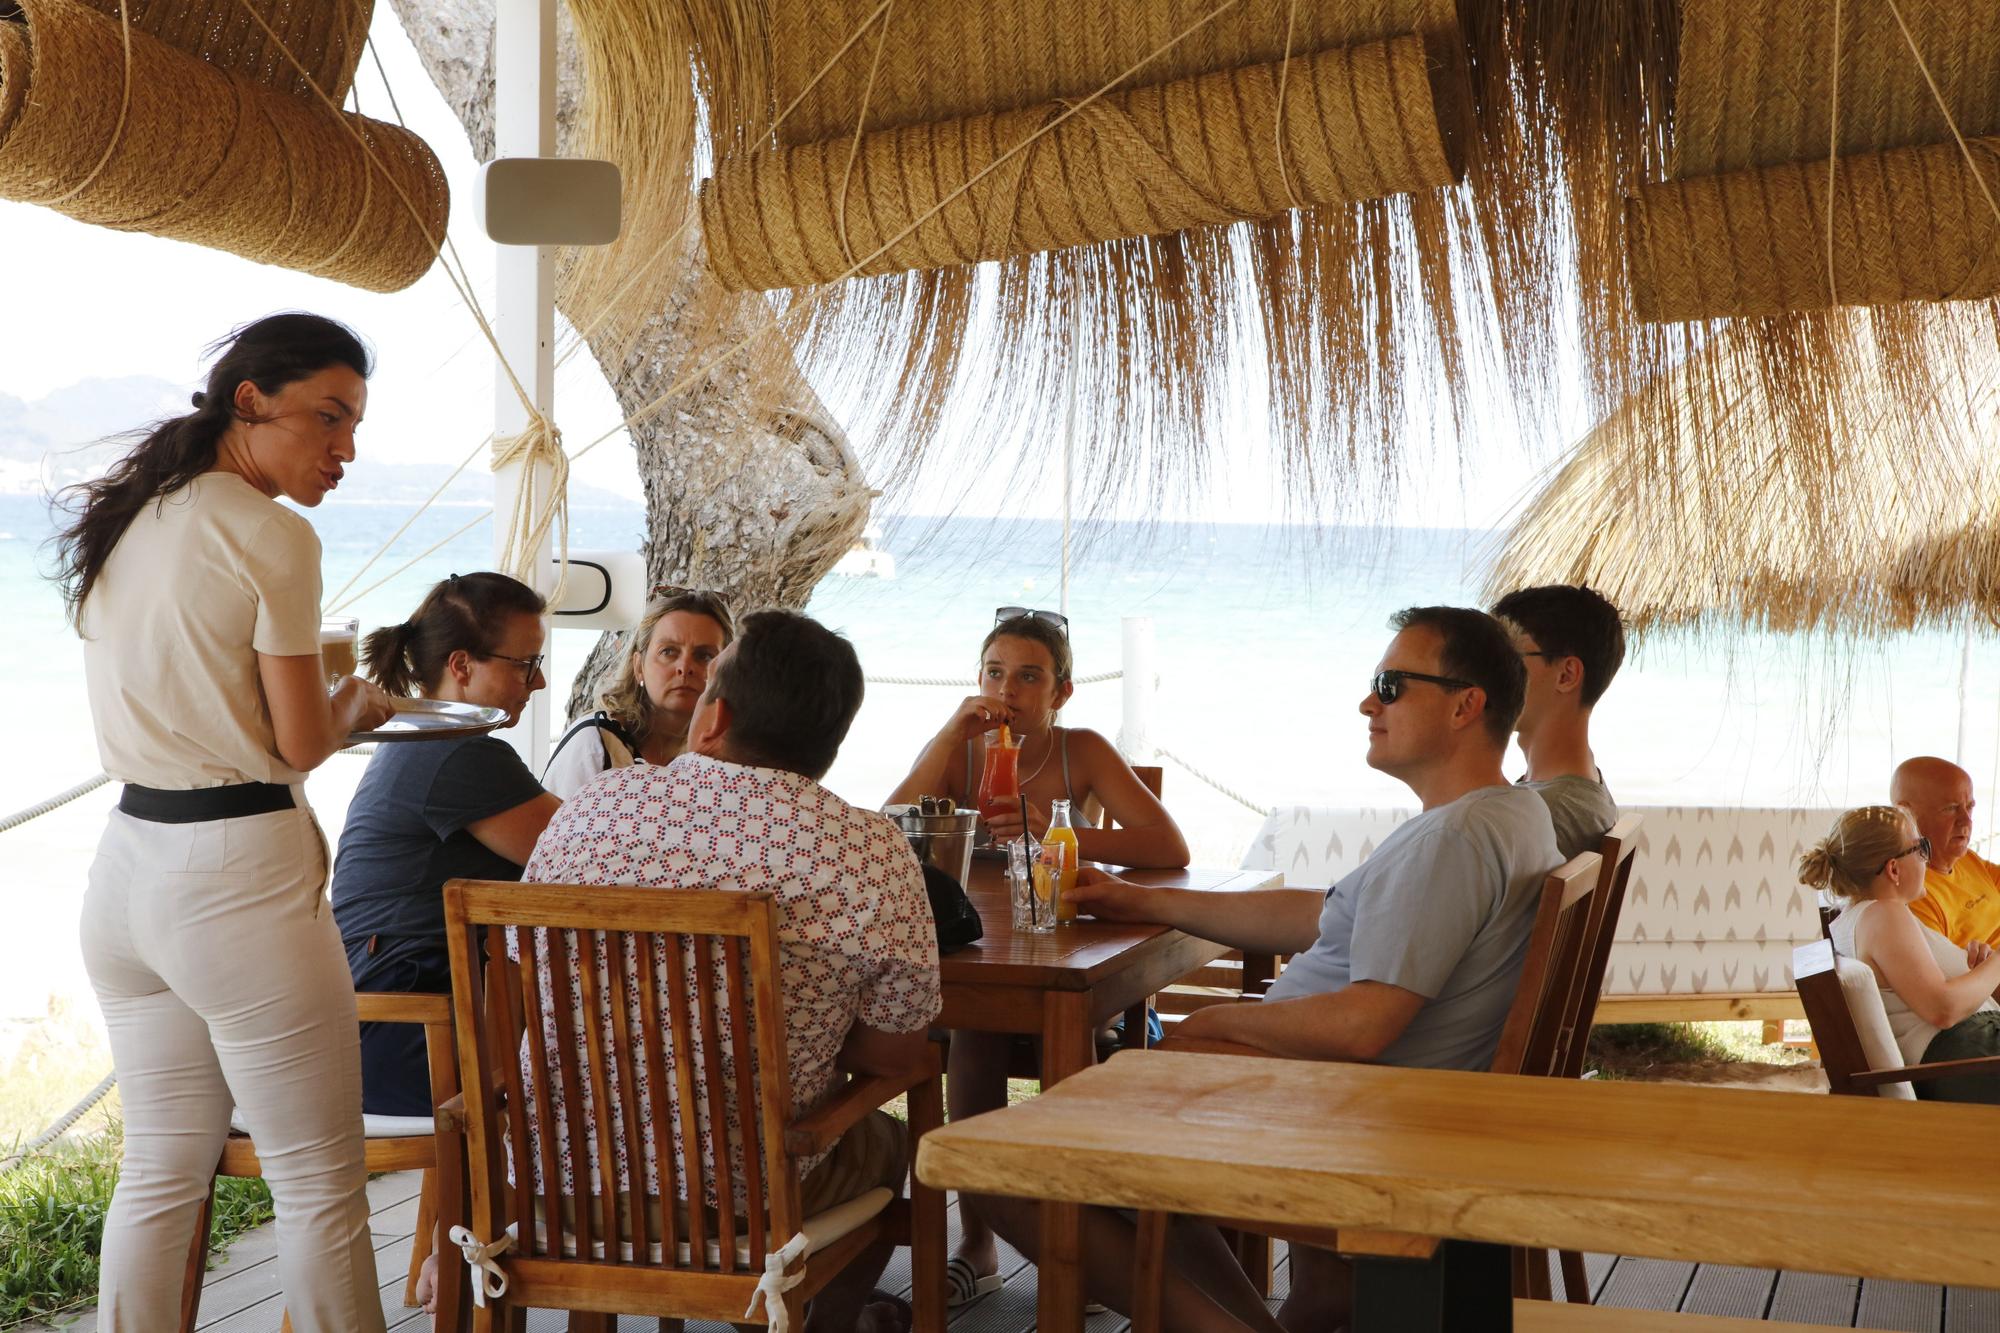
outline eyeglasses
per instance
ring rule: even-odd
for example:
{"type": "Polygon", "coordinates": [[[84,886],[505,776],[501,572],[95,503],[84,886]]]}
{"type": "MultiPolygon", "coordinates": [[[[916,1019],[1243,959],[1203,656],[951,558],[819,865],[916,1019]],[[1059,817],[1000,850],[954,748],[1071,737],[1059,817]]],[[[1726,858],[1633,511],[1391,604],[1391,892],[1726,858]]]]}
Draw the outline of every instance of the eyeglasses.
{"type": "Polygon", "coordinates": [[[477,656],[488,659],[509,662],[522,668],[524,684],[532,681],[546,659],[546,654],[536,654],[527,658],[519,658],[496,653],[481,653],[477,656]]]}
{"type": "Polygon", "coordinates": [[[1373,692],[1378,701],[1385,705],[1394,703],[1400,696],[1405,681],[1418,681],[1436,684],[1456,690],[1474,688],[1476,683],[1461,679],[1415,672],[1390,669],[1378,672],[1372,682],[1373,692]]]}
{"type": "Polygon", "coordinates": [[[1069,625],[1068,617],[1057,611],[1042,609],[1033,609],[1023,606],[1002,606],[995,609],[995,626],[1010,620],[1021,618],[1032,618],[1054,626],[1063,632],[1066,638],[1069,625]]]}
{"type": "Polygon", "coordinates": [[[1887,865],[1914,852],[1919,854],[1927,864],[1932,858],[1932,845],[1928,837],[1920,835],[1912,845],[1900,851],[1885,861],[1883,868],[1886,869],[1887,865]]]}

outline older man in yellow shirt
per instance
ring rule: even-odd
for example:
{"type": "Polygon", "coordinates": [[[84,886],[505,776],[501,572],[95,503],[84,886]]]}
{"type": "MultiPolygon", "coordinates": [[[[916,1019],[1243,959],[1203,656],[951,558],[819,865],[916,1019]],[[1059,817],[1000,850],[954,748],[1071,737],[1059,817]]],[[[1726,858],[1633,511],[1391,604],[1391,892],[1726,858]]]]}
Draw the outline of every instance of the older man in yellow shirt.
{"type": "Polygon", "coordinates": [[[1975,802],[1971,776],[1959,766],[1937,757],[1915,757],[1899,765],[1891,779],[1891,800],[1911,813],[1919,833],[1930,841],[1932,851],[1925,879],[1925,894],[1909,906],[1920,921],[1961,946],[1976,938],[2000,947],[2000,867],[1969,851],[1975,802]]]}

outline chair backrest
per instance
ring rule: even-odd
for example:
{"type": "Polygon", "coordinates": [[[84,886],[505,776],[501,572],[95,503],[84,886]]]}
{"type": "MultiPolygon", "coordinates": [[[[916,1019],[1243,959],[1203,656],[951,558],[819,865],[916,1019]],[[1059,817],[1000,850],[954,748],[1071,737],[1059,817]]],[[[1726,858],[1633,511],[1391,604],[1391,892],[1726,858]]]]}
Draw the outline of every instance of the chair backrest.
{"type": "Polygon", "coordinates": [[[1915,1093],[1908,1081],[1884,1084],[1874,1088],[1856,1082],[1856,1076],[1871,1070],[1900,1068],[1903,1062],[1872,970],[1865,963],[1838,955],[1829,939],[1794,948],[1794,978],[1832,1094],[1867,1096],[1873,1094],[1896,1099],[1914,1099],[1915,1093]]]}
{"type": "Polygon", "coordinates": [[[474,1228],[486,1238],[517,1222],[516,1253],[551,1260],[754,1274],[763,1271],[768,1232],[791,1237],[800,1225],[798,1183],[783,1152],[789,1097],[774,899],[767,894],[454,881],[445,886],[445,909],[466,1101],[474,1228]],[[557,1153],[566,1135],[573,1187],[564,1192],[557,1153]],[[627,1206],[620,1208],[620,1161],[629,1162],[627,1206]],[[714,1163],[705,1162],[703,1128],[713,1126],[714,1163]],[[646,1181],[646,1162],[657,1164],[656,1190],[646,1181]],[[658,1198],[657,1220],[645,1205],[649,1194],[658,1198]],[[482,927],[487,966],[480,968],[482,927]]]}
{"type": "Polygon", "coordinates": [[[1566,1066],[1565,1024],[1575,1011],[1575,997],[1586,975],[1592,902],[1602,881],[1600,853],[1585,851],[1548,874],[1531,931],[1519,985],[1492,1066],[1493,1072],[1561,1076],[1566,1066]]]}
{"type": "Polygon", "coordinates": [[[1631,814],[1622,816],[1605,835],[1600,844],[1600,881],[1591,901],[1585,969],[1573,995],[1562,1038],[1564,1061],[1560,1077],[1581,1077],[1597,1003],[1604,988],[1609,958],[1614,944],[1620,914],[1632,875],[1643,816],[1631,814]]]}
{"type": "MultiPolygon", "coordinates": [[[[1163,770],[1161,766],[1135,765],[1132,770],[1143,786],[1157,799],[1162,795],[1163,770]]],[[[1095,822],[1101,822],[1105,828],[1116,827],[1115,821],[1106,813],[1093,793],[1082,812],[1095,822]]]]}

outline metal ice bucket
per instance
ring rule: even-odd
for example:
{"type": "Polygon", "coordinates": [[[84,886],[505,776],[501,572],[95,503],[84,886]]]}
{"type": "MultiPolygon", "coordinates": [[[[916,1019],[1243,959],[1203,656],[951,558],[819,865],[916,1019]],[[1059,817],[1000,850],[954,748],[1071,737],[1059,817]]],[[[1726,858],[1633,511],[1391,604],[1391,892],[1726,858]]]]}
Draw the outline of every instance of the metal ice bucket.
{"type": "Polygon", "coordinates": [[[976,810],[962,810],[949,814],[925,814],[916,805],[892,805],[884,808],[884,813],[898,824],[908,839],[920,863],[934,867],[950,876],[961,885],[967,885],[972,857],[974,834],[978,818],[976,810]]]}

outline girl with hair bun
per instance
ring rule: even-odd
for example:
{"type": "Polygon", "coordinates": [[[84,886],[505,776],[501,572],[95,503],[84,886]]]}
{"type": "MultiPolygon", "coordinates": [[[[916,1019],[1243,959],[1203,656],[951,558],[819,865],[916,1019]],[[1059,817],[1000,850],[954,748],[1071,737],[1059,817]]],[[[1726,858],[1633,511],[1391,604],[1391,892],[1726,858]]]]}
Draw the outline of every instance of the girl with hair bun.
{"type": "MultiPolygon", "coordinates": [[[[452,877],[517,880],[539,836],[558,806],[509,744],[489,735],[380,746],[372,757],[350,803],[333,872],[332,903],[356,989],[371,992],[450,992],[441,886],[452,877]]],[[[360,651],[364,669],[388,694],[472,703],[502,709],[513,726],[535,691],[543,687],[544,599],[526,585],[497,572],[453,575],[433,587],[408,621],[369,633],[360,651]]],[[[361,1037],[363,1106],[371,1114],[429,1115],[432,1111],[423,1032],[416,1024],[365,1024],[361,1037]]]]}
{"type": "MultiPolygon", "coordinates": [[[[2000,985],[2000,954],[1976,938],[1962,949],[1917,920],[1908,907],[1924,894],[1925,867],[1932,850],[1907,811],[1895,806],[1868,806],[1841,814],[1827,836],[1803,855],[1798,866],[1800,881],[1848,901],[1828,930],[1837,951],[1869,964],[1880,984],[1883,1004],[1906,1065],[2000,1055],[2000,1007],[1994,996],[2000,985]]],[[[1913,1083],[1919,1098],[2000,1105],[2000,1075],[1962,1075],[1913,1083]]]]}

